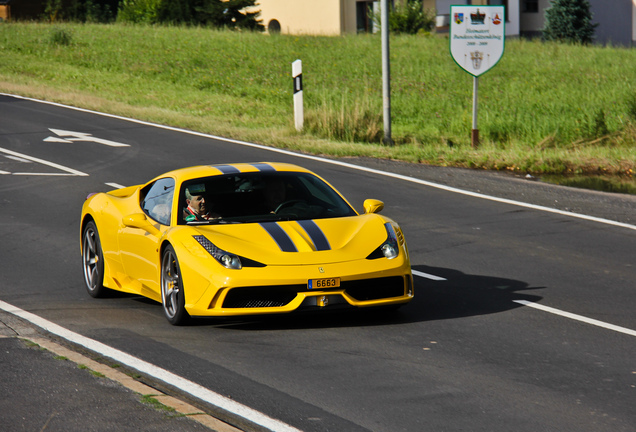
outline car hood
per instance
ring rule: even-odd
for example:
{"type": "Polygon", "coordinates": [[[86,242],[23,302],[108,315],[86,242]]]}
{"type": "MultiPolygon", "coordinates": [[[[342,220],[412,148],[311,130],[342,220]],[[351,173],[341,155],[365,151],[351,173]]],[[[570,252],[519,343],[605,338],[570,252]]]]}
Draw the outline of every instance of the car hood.
{"type": "Polygon", "coordinates": [[[333,263],[364,259],[387,239],[387,232],[383,224],[389,220],[375,213],[349,217],[298,221],[288,221],[202,226],[192,227],[194,235],[203,235],[218,247],[228,252],[269,265],[300,265],[333,263]]]}

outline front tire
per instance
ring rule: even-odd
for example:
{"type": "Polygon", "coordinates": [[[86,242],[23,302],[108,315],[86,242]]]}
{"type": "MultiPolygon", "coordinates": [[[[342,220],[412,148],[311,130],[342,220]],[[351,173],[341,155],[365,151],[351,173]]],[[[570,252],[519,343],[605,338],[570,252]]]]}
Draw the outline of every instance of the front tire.
{"type": "Polygon", "coordinates": [[[172,246],[168,245],[162,254],[161,267],[161,291],[162,303],[165,315],[168,321],[173,325],[181,325],[186,324],[189,320],[189,316],[185,309],[185,297],[179,264],[176,254],[172,246]]]}
{"type": "Polygon", "coordinates": [[[85,283],[87,291],[93,298],[105,297],[109,290],[103,285],[104,275],[104,266],[103,253],[98,231],[94,222],[90,221],[86,225],[83,232],[82,241],[82,263],[85,283]]]}

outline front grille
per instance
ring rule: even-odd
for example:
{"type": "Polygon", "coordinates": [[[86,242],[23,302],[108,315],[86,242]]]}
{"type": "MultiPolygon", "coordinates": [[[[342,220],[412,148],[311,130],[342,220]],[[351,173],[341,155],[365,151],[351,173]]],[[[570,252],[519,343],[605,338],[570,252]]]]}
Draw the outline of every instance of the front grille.
{"type": "Polygon", "coordinates": [[[342,282],[340,287],[345,289],[346,293],[355,299],[359,301],[377,300],[387,298],[405,296],[405,290],[404,277],[400,276],[389,277],[342,282]]]}
{"type": "Polygon", "coordinates": [[[276,307],[281,307],[286,305],[294,299],[298,293],[307,289],[306,285],[290,285],[288,286],[268,286],[242,287],[231,289],[227,295],[223,303],[223,308],[253,308],[276,307]]]}
{"type": "MultiPolygon", "coordinates": [[[[310,291],[305,283],[296,285],[239,287],[230,290],[223,303],[223,308],[251,308],[282,307],[287,305],[296,297],[298,293],[310,291]]],[[[340,288],[319,291],[332,291],[345,290],[348,295],[359,301],[365,301],[404,296],[405,292],[404,277],[400,276],[350,281],[342,281],[340,288]]]]}

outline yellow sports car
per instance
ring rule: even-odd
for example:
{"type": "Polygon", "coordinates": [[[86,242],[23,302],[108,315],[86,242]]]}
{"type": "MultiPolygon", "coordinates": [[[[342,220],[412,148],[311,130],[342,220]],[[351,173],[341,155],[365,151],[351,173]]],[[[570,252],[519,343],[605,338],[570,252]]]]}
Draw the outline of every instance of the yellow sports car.
{"type": "Polygon", "coordinates": [[[408,251],[402,232],[397,223],[377,213],[384,207],[381,201],[369,199],[364,202],[364,214],[359,215],[347,201],[323,179],[302,167],[280,163],[242,163],[190,167],[169,172],[141,185],[89,195],[82,208],[81,223],[81,253],[85,283],[89,294],[98,298],[113,290],[139,294],[162,303],[167,320],[174,325],[184,324],[191,317],[230,316],[282,313],[308,309],[330,309],[342,307],[369,307],[400,306],[410,301],[414,294],[408,251]]]}

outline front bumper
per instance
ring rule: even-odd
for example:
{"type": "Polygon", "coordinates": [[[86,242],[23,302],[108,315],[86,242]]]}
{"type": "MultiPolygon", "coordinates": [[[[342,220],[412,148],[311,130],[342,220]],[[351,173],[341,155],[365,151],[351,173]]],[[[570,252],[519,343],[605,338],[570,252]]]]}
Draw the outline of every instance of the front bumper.
{"type": "MultiPolygon", "coordinates": [[[[210,276],[208,288],[193,305],[186,302],[186,309],[191,316],[238,316],[289,313],[298,310],[345,307],[365,308],[405,304],[412,300],[414,293],[409,259],[399,258],[394,260],[365,260],[358,262],[339,263],[320,266],[313,265],[299,266],[284,266],[261,268],[244,268],[233,272],[234,277],[227,277],[227,274],[210,276]],[[340,287],[327,289],[308,289],[308,280],[339,276],[341,282],[340,287]]],[[[190,282],[184,281],[186,293],[190,282]]]]}

